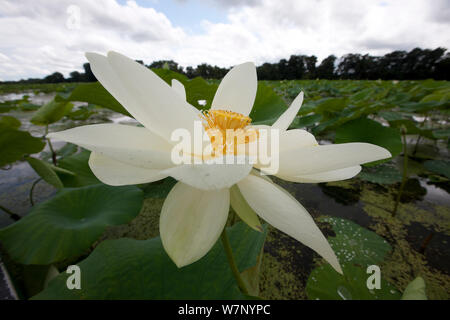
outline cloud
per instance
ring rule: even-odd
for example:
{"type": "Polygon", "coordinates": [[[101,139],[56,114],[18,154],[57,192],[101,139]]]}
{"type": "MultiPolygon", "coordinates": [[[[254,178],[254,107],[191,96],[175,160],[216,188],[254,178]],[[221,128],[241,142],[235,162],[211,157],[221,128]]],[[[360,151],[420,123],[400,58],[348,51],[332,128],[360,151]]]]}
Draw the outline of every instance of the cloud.
{"type": "MultiPolygon", "coordinates": [[[[288,0],[237,1],[209,0],[204,2],[221,6],[226,12],[226,22],[200,21],[203,32],[193,33],[176,26],[162,13],[150,8],[144,8],[134,1],[119,3],[114,0],[61,0],[57,1],[45,0],[0,0],[0,78],[7,80],[32,77],[41,77],[55,71],[60,71],[66,75],[76,69],[80,70],[85,61],[84,52],[89,51],[104,53],[110,50],[115,50],[147,63],[161,59],[172,59],[184,66],[200,64],[204,62],[226,67],[245,61],[260,63],[287,58],[292,54],[316,54],[321,60],[330,54],[360,53],[381,54],[398,49],[409,50],[417,46],[433,48],[440,46],[450,47],[449,22],[449,0],[366,0],[312,0],[308,1],[288,0]]],[[[189,14],[189,0],[185,0],[183,7],[184,14],[189,14]]]]}
{"type": "Polygon", "coordinates": [[[9,64],[0,64],[0,77],[7,79],[16,79],[26,77],[42,76],[58,70],[66,75],[75,69],[81,70],[81,66],[86,60],[83,54],[87,51],[105,52],[109,50],[117,50],[133,56],[141,56],[149,60],[169,55],[185,36],[184,31],[180,28],[174,27],[165,15],[150,8],[139,7],[134,1],[129,1],[123,6],[112,0],[99,0],[95,1],[83,0],[77,1],[75,6],[71,0],[48,1],[24,0],[20,2],[0,0],[0,35],[2,40],[0,44],[0,53],[10,59],[9,64]]]}
{"type": "Polygon", "coordinates": [[[435,21],[446,24],[450,24],[450,0],[434,0],[433,5],[429,7],[429,20],[431,21],[435,21]]]}

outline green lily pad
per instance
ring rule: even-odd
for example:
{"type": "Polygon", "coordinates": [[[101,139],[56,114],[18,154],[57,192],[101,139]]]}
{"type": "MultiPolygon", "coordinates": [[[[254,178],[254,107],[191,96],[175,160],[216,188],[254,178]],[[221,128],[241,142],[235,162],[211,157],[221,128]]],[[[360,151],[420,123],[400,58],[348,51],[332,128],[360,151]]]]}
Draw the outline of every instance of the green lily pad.
{"type": "Polygon", "coordinates": [[[450,179],[450,161],[442,160],[429,160],[424,162],[424,167],[428,170],[446,177],[450,179]]]}
{"type": "Polygon", "coordinates": [[[218,86],[217,84],[211,84],[207,82],[202,77],[197,77],[193,79],[189,79],[184,75],[168,69],[151,69],[155,73],[170,85],[172,85],[172,79],[175,79],[181,82],[185,88],[186,95],[186,99],[190,104],[199,109],[207,109],[211,107],[211,104],[218,86]],[[206,104],[203,106],[199,104],[198,100],[205,100],[206,104]]]}
{"type": "Polygon", "coordinates": [[[367,287],[367,279],[372,274],[367,273],[365,268],[358,267],[350,264],[342,265],[343,271],[345,276],[339,274],[328,264],[318,267],[312,271],[307,281],[306,292],[309,299],[314,300],[399,300],[401,296],[400,292],[388,282],[384,280],[381,273],[380,285],[380,289],[373,289],[369,290],[367,287]]]}
{"type": "Polygon", "coordinates": [[[378,115],[388,121],[391,121],[400,120],[404,119],[401,113],[397,112],[389,111],[380,111],[382,112],[378,112],[378,115]]]}
{"type": "Polygon", "coordinates": [[[96,185],[73,189],[63,189],[53,198],[36,206],[28,215],[12,225],[0,230],[0,240],[4,248],[14,261],[24,264],[46,265],[83,254],[101,235],[107,226],[124,224],[136,217],[140,211],[143,200],[143,192],[138,188],[133,186],[117,187],[102,185],[96,185]]]}
{"type": "Polygon", "coordinates": [[[254,124],[263,124],[270,125],[274,123],[288,107],[282,98],[275,93],[272,88],[262,83],[258,83],[257,93],[253,107],[251,112],[249,116],[254,124]]]}
{"type": "Polygon", "coordinates": [[[63,101],[64,102],[58,102],[53,100],[39,108],[30,120],[33,124],[38,125],[47,125],[55,122],[61,119],[65,115],[70,112],[74,105],[72,103],[63,101]]]}
{"type": "Polygon", "coordinates": [[[131,116],[126,110],[99,82],[95,82],[93,83],[83,83],[79,85],[73,90],[69,96],[65,97],[62,95],[58,95],[54,100],[61,101],[74,101],[85,102],[103,107],[123,114],[129,116],[131,116]]]}
{"type": "Polygon", "coordinates": [[[8,126],[14,129],[19,129],[21,125],[21,122],[17,119],[15,117],[9,116],[2,116],[0,119],[0,125],[3,125],[8,126]]]}
{"type": "Polygon", "coordinates": [[[84,149],[80,152],[66,157],[59,161],[58,167],[65,169],[71,172],[75,173],[75,175],[68,175],[57,171],[59,177],[63,183],[65,187],[78,187],[97,184],[101,183],[92,172],[89,166],[88,162],[90,155],[90,151],[84,150],[84,149]]]}
{"type": "Polygon", "coordinates": [[[433,136],[438,139],[446,139],[450,137],[450,128],[446,128],[448,129],[439,129],[432,131],[433,136]]]}
{"type": "Polygon", "coordinates": [[[76,120],[83,121],[87,120],[89,117],[96,113],[95,108],[96,110],[96,106],[92,104],[88,104],[87,106],[80,106],[77,110],[73,111],[66,115],[66,117],[72,120],[76,120]]]}
{"type": "MultiPolygon", "coordinates": [[[[74,154],[78,151],[78,146],[74,144],[70,143],[66,143],[63,147],[57,150],[55,150],[55,152],[57,159],[59,159],[67,157],[74,154]]],[[[51,152],[43,151],[40,156],[40,158],[44,160],[49,161],[53,158],[51,152]]]]}
{"type": "Polygon", "coordinates": [[[346,123],[336,129],[336,134],[335,143],[360,142],[365,142],[374,144],[388,149],[394,157],[402,151],[402,145],[401,136],[399,130],[395,128],[386,127],[373,120],[365,118],[360,118],[346,123]]]}
{"type": "Polygon", "coordinates": [[[393,127],[399,128],[403,127],[406,129],[406,133],[412,135],[412,134],[419,135],[426,137],[430,139],[434,139],[433,131],[430,129],[424,129],[419,127],[417,122],[411,119],[403,119],[401,120],[395,120],[389,121],[389,124],[393,127]]]}
{"type": "Polygon", "coordinates": [[[41,108],[41,106],[36,104],[30,103],[20,103],[19,102],[18,107],[21,111],[27,112],[36,111],[41,108]]]}
{"type": "Polygon", "coordinates": [[[364,228],[349,220],[332,217],[324,217],[319,220],[330,223],[336,235],[335,237],[329,237],[328,241],[336,254],[341,264],[354,263],[364,266],[380,263],[391,250],[391,247],[388,242],[375,233],[364,228]]]}
{"type": "Polygon", "coordinates": [[[328,120],[324,121],[323,121],[318,125],[312,128],[311,132],[315,135],[332,128],[338,125],[341,120],[339,117],[334,117],[328,120]]]}
{"type": "Polygon", "coordinates": [[[44,148],[45,144],[42,139],[31,136],[28,132],[21,131],[14,128],[9,125],[6,125],[0,122],[0,168],[7,164],[12,163],[23,158],[24,155],[38,153],[44,148]]]}
{"type": "Polygon", "coordinates": [[[429,100],[429,101],[410,102],[402,103],[400,107],[402,111],[420,113],[425,113],[429,111],[434,110],[441,108],[445,106],[445,103],[437,101],[433,101],[429,100]]]}
{"type": "Polygon", "coordinates": [[[398,169],[392,166],[386,165],[380,165],[373,167],[364,167],[362,171],[358,176],[359,179],[373,183],[384,184],[394,184],[400,182],[402,179],[402,175],[398,169]]]}
{"type": "MultiPolygon", "coordinates": [[[[101,243],[90,256],[77,265],[81,268],[81,290],[68,290],[65,283],[69,274],[63,273],[50,282],[48,288],[33,298],[36,299],[242,299],[246,297],[239,291],[231,271],[220,239],[205,257],[194,263],[182,268],[177,268],[164,251],[160,238],[156,237],[148,240],[138,240],[130,239],[108,240],[101,243]]],[[[263,233],[252,230],[242,223],[238,223],[227,230],[236,263],[241,272],[255,265],[265,238],[267,227],[263,233]]]]}
{"type": "Polygon", "coordinates": [[[313,126],[322,119],[322,115],[318,114],[311,114],[311,115],[296,117],[291,125],[292,128],[300,128],[309,127],[313,126]]]}
{"type": "Polygon", "coordinates": [[[8,101],[5,102],[0,102],[0,113],[5,113],[10,111],[16,107],[13,104],[8,101]]]}
{"type": "Polygon", "coordinates": [[[63,184],[53,168],[50,164],[46,162],[36,158],[31,157],[27,157],[26,160],[39,176],[45,181],[51,185],[59,189],[64,187],[63,184]]]}
{"type": "Polygon", "coordinates": [[[328,114],[332,112],[338,112],[343,110],[348,106],[348,102],[349,102],[347,98],[336,98],[330,97],[332,98],[324,98],[318,101],[317,100],[315,111],[316,113],[325,114],[323,113],[328,114]]]}

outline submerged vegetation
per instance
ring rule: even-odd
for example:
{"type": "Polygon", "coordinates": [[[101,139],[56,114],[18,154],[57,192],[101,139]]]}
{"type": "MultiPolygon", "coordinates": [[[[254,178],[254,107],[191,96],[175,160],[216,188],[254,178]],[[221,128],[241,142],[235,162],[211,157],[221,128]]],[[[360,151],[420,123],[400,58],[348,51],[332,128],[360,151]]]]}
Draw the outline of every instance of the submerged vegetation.
{"type": "MultiPolygon", "coordinates": [[[[249,289],[248,296],[279,299],[382,299],[419,298],[448,299],[450,294],[450,250],[450,205],[448,194],[450,189],[449,128],[450,83],[445,81],[284,80],[259,82],[255,105],[250,116],[256,124],[272,124],[302,90],[305,95],[304,103],[290,128],[301,128],[312,132],[321,143],[367,142],[387,148],[394,157],[365,165],[360,175],[346,181],[310,185],[275,180],[302,203],[319,223],[344,268],[344,276],[340,275],[311,250],[270,226],[264,225],[263,233],[250,229],[232,213],[227,232],[237,265],[249,289]],[[381,272],[381,289],[367,289],[368,265],[379,265],[381,272]]],[[[171,178],[148,184],[124,187],[112,187],[101,184],[88,167],[89,152],[73,144],[53,145],[45,138],[47,133],[84,124],[112,121],[136,124],[125,109],[98,83],[0,85],[0,161],[1,171],[0,222],[0,244],[1,254],[20,298],[50,299],[79,298],[83,299],[122,298],[183,298],[240,299],[247,297],[239,289],[228,266],[220,239],[206,257],[180,270],[169,260],[161,245],[158,223],[163,200],[176,182],[171,178]],[[81,290],[66,290],[67,266],[78,264],[83,270],[81,290]],[[18,175],[20,181],[9,178],[18,175]]],[[[154,69],[167,83],[176,78],[185,86],[189,103],[199,109],[208,109],[217,88],[216,82],[197,77],[193,79],[166,69],[154,69]]]]}

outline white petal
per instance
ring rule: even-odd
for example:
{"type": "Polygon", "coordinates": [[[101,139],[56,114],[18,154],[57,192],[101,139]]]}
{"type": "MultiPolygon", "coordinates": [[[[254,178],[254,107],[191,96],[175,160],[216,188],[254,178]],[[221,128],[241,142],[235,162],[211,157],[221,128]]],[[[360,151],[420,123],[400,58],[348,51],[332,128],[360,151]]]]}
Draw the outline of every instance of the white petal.
{"type": "Polygon", "coordinates": [[[288,129],[288,128],[292,122],[295,118],[302,104],[304,95],[301,91],[291,104],[289,108],[282,114],[272,126],[273,128],[277,128],[283,131],[288,129]]]}
{"type": "Polygon", "coordinates": [[[132,166],[94,152],[92,152],[89,159],[89,165],[95,176],[101,181],[106,184],[114,186],[128,185],[146,183],[157,181],[163,179],[168,176],[161,173],[161,170],[155,169],[148,169],[140,167],[132,166]]]}
{"type": "Polygon", "coordinates": [[[217,90],[213,100],[211,109],[218,109],[227,110],[247,115],[250,113],[256,96],[257,86],[257,78],[255,64],[248,62],[233,67],[226,75],[221,82],[217,90]]]}
{"type": "Polygon", "coordinates": [[[180,182],[173,187],[168,195],[163,205],[160,218],[160,234],[162,242],[166,252],[179,268],[199,260],[213,247],[225,226],[228,215],[230,201],[229,190],[227,189],[208,191],[196,189],[180,182]]]}
{"type": "Polygon", "coordinates": [[[176,79],[172,79],[172,89],[180,95],[183,99],[184,100],[186,100],[186,94],[184,85],[179,81],[176,79]]]}
{"type": "Polygon", "coordinates": [[[128,164],[140,167],[152,169],[160,169],[172,167],[171,154],[172,146],[165,140],[145,128],[126,125],[112,124],[97,124],[78,127],[63,131],[50,133],[48,137],[76,144],[84,148],[98,153],[128,164]]]}
{"type": "Polygon", "coordinates": [[[86,56],[90,64],[92,71],[98,80],[109,93],[138,121],[152,131],[149,114],[146,112],[145,107],[134,94],[125,87],[122,80],[113,69],[106,56],[94,53],[86,53],[86,56]]]}
{"type": "Polygon", "coordinates": [[[328,242],[310,215],[302,205],[286,191],[278,186],[254,175],[250,175],[237,184],[242,194],[248,203],[259,216],[276,228],[301,242],[315,251],[327,260],[333,267],[337,271],[342,274],[342,270],[334,253],[328,242]]]}
{"type": "MultiPolygon", "coordinates": [[[[172,89],[177,93],[184,99],[182,100],[186,100],[186,93],[184,85],[179,81],[175,79],[172,79],[172,89]]],[[[187,105],[197,116],[198,117],[197,120],[200,119],[201,111],[195,107],[188,103],[187,105]]]]}
{"type": "Polygon", "coordinates": [[[255,167],[260,169],[268,174],[276,174],[276,163],[280,156],[285,152],[292,149],[296,149],[318,145],[318,144],[314,136],[310,133],[301,129],[296,129],[284,131],[280,130],[281,129],[265,126],[254,126],[259,130],[258,153],[258,161],[255,167]],[[265,171],[273,165],[275,165],[273,170],[265,171]],[[267,162],[270,157],[271,159],[270,163],[267,162]],[[265,141],[268,145],[264,144],[265,141]]]}
{"type": "Polygon", "coordinates": [[[293,130],[282,131],[280,134],[279,149],[285,151],[285,150],[296,149],[305,147],[316,146],[318,145],[317,141],[313,135],[307,131],[302,129],[291,129],[293,130]]]}
{"type": "Polygon", "coordinates": [[[230,202],[231,206],[242,221],[243,221],[250,227],[259,232],[263,232],[263,229],[257,215],[254,211],[248,204],[244,197],[242,195],[237,185],[234,185],[229,189],[230,193],[230,202]]]}
{"type": "Polygon", "coordinates": [[[171,133],[177,129],[184,128],[193,134],[194,121],[200,120],[197,114],[193,111],[191,106],[178,94],[174,94],[174,90],[164,81],[148,68],[116,52],[108,52],[108,60],[113,70],[121,80],[125,90],[136,99],[139,104],[145,118],[142,124],[146,127],[170,141],[171,133]]]}
{"type": "Polygon", "coordinates": [[[198,164],[185,164],[164,170],[163,173],[168,175],[193,187],[204,190],[216,190],[230,187],[248,175],[252,168],[252,165],[248,163],[242,164],[226,164],[226,158],[223,158],[223,164],[210,164],[206,163],[198,164]]]}
{"type": "Polygon", "coordinates": [[[283,176],[294,176],[305,175],[346,168],[391,157],[390,152],[384,148],[368,143],[345,143],[341,144],[320,145],[280,151],[280,163],[279,170],[277,174],[283,176]]]}
{"type": "Polygon", "coordinates": [[[360,165],[352,167],[346,168],[329,171],[312,174],[307,175],[293,176],[282,176],[276,175],[280,178],[287,181],[305,183],[313,183],[328,182],[344,180],[349,179],[357,175],[361,171],[361,167],[360,165]]]}

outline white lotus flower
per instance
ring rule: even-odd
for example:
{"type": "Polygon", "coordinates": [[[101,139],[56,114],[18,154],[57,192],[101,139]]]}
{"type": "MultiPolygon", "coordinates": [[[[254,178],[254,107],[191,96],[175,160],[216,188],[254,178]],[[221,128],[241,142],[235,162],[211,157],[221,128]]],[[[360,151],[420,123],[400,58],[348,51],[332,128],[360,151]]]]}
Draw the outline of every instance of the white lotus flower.
{"type": "MultiPolygon", "coordinates": [[[[230,204],[241,218],[256,230],[261,226],[254,212],[273,226],[311,248],[327,260],[338,272],[343,273],[332,249],[310,215],[300,203],[286,191],[258,173],[250,164],[234,165],[183,164],[175,166],[171,160],[171,153],[174,143],[170,138],[174,129],[185,128],[193,133],[194,121],[199,120],[199,111],[187,102],[183,84],[174,80],[171,87],[149,69],[118,53],[109,52],[107,56],[90,53],[86,54],[94,74],[101,83],[144,127],[137,127],[115,124],[88,125],[50,134],[50,137],[73,143],[92,151],[89,161],[90,168],[101,181],[110,185],[126,185],[152,182],[171,176],[179,181],[168,194],[163,206],[160,219],[160,234],[165,250],[178,267],[190,264],[203,257],[214,245],[226,224],[230,204]]],[[[314,136],[303,130],[287,130],[302,104],[303,96],[302,92],[271,127],[280,129],[280,166],[277,176],[288,181],[301,182],[322,182],[348,179],[358,174],[361,169],[360,164],[390,157],[390,153],[382,147],[365,143],[352,143],[332,145],[318,145],[314,136]]],[[[256,94],[257,86],[256,68],[252,62],[233,67],[221,82],[213,101],[211,111],[203,116],[215,114],[217,120],[212,125],[236,123],[240,121],[247,126],[256,94]]]]}

